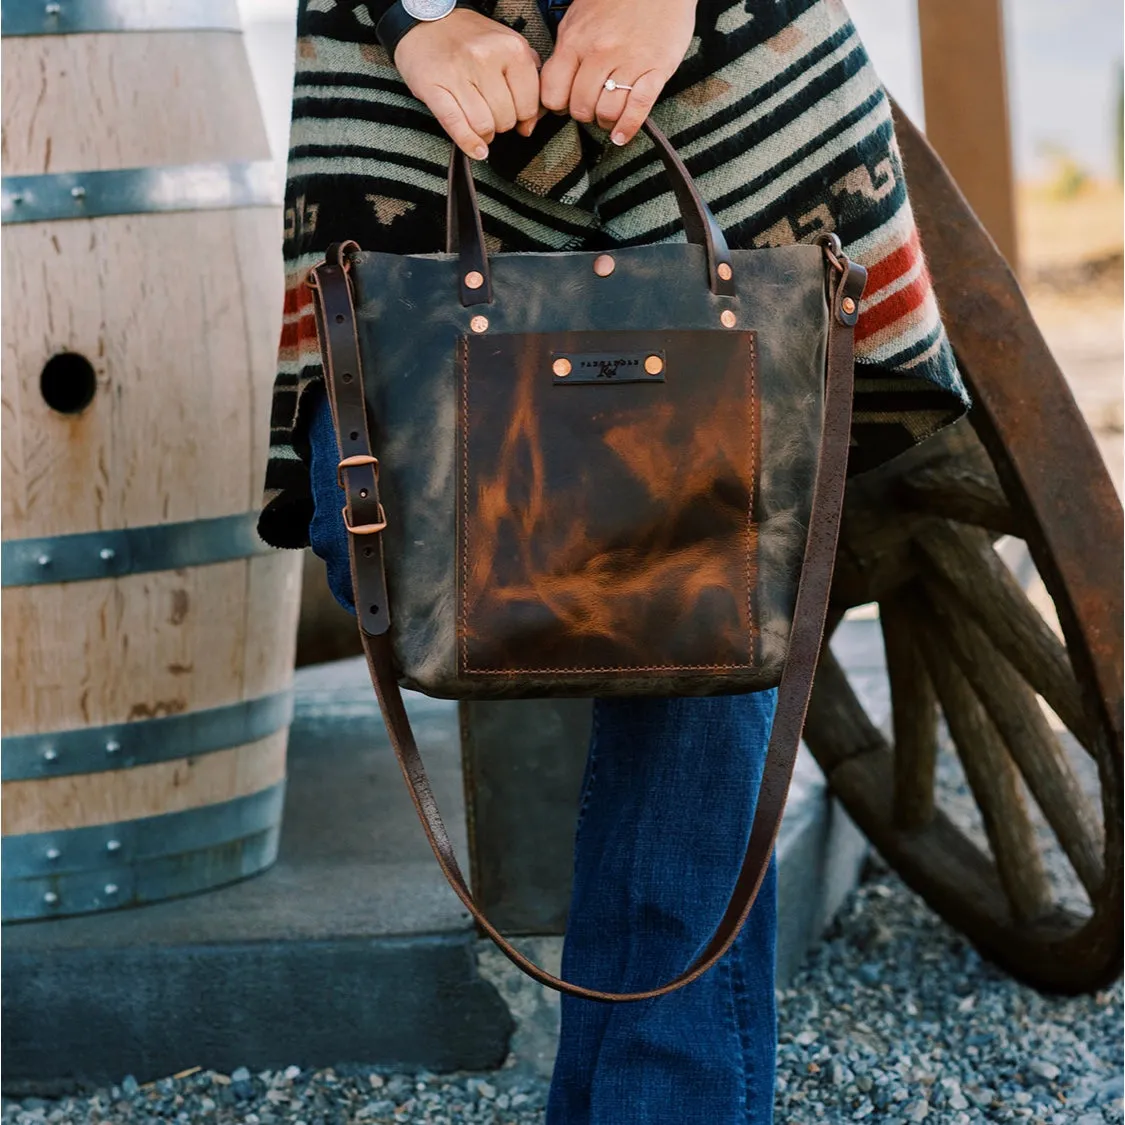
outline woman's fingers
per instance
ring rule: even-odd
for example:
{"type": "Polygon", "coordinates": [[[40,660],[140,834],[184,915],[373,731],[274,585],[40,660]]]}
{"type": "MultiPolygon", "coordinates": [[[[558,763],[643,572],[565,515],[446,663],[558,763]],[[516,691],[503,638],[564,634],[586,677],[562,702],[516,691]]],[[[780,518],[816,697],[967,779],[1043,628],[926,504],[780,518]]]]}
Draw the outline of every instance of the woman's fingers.
{"type": "Polygon", "coordinates": [[[579,121],[592,122],[601,96],[605,93],[604,84],[611,71],[611,65],[595,54],[583,60],[573,80],[571,89],[569,106],[571,116],[579,121]]]}
{"type": "Polygon", "coordinates": [[[487,143],[491,143],[496,131],[493,109],[481,90],[470,82],[461,81],[452,90],[464,112],[469,125],[487,143]]]}
{"type": "Polygon", "coordinates": [[[533,124],[538,110],[538,55],[523,36],[502,24],[468,8],[459,8],[441,20],[423,22],[406,33],[395,50],[393,61],[412,93],[430,109],[457,146],[474,158],[483,159],[494,136],[525,121],[533,124]]]}
{"type": "MultiPolygon", "coordinates": [[[[515,106],[512,92],[502,71],[484,71],[476,77],[475,86],[486,105],[487,111],[491,116],[491,126],[494,134],[507,131],[515,127],[519,118],[515,106]]],[[[466,112],[472,124],[475,119],[466,112]]]]}
{"type": "Polygon", "coordinates": [[[517,120],[522,123],[536,120],[540,110],[539,83],[539,71],[536,64],[538,55],[530,65],[512,64],[505,69],[504,74],[515,110],[517,120]]]}
{"type": "Polygon", "coordinates": [[[639,76],[632,84],[633,89],[629,91],[625,107],[612,130],[611,139],[615,145],[623,145],[629,142],[648,116],[666,82],[666,77],[653,69],[639,76]]]}
{"type": "Polygon", "coordinates": [[[556,53],[543,66],[542,100],[551,110],[567,111],[579,121],[598,121],[620,145],[633,136],[655,103],[667,79],[676,71],[689,49],[694,30],[698,0],[575,0],[558,26],[556,53]],[[604,91],[603,84],[609,76],[638,88],[623,101],[617,91],[604,91]]]}
{"type": "Polygon", "coordinates": [[[561,43],[543,65],[539,75],[540,79],[539,99],[544,107],[555,112],[566,112],[570,108],[571,88],[579,66],[579,56],[561,43]]]}
{"type": "Polygon", "coordinates": [[[516,131],[525,137],[529,137],[538,121],[550,111],[540,106],[534,117],[519,123],[516,131]]]}
{"type": "Polygon", "coordinates": [[[486,140],[469,124],[465,111],[460,102],[448,89],[438,86],[431,86],[421,92],[421,99],[434,114],[435,118],[457,146],[470,157],[476,159],[484,159],[488,152],[486,140]]]}
{"type": "MultiPolygon", "coordinates": [[[[612,129],[619,119],[625,107],[628,92],[620,89],[605,90],[604,83],[598,98],[595,110],[595,118],[598,125],[607,131],[612,129]]],[[[610,75],[618,81],[626,82],[627,80],[616,75],[610,75]]]]}

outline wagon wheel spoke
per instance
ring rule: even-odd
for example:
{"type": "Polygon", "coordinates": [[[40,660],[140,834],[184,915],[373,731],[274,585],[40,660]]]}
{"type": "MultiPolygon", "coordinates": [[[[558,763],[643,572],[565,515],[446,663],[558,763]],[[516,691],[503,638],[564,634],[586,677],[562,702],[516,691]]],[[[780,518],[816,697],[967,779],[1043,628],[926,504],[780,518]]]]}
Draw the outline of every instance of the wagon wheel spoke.
{"type": "Polygon", "coordinates": [[[952,586],[967,612],[988,635],[990,640],[1035,691],[1039,693],[1088,752],[1093,753],[1093,739],[1073,669],[1065,648],[994,550],[988,534],[973,527],[962,527],[946,522],[934,522],[916,540],[936,568],[952,586]]]}
{"type": "MultiPolygon", "coordinates": [[[[945,643],[984,706],[1084,887],[1093,897],[1105,878],[1102,857],[1104,846],[1097,813],[1083,791],[1055,735],[1037,703],[1034,693],[982,629],[960,610],[947,583],[938,577],[925,580],[930,604],[945,643]]],[[[953,721],[947,710],[946,721],[953,721]]]]}
{"type": "Polygon", "coordinates": [[[931,610],[919,599],[913,616],[924,661],[936,690],[965,776],[979,808],[998,872],[1014,914],[1020,920],[1033,920],[1052,912],[1052,894],[1017,771],[1001,736],[962,669],[945,646],[946,639],[931,610]]]}
{"type": "Polygon", "coordinates": [[[899,495],[907,506],[930,515],[952,519],[1000,534],[1020,535],[1020,519],[1009,503],[992,466],[986,462],[967,463],[950,458],[919,469],[900,482],[899,495]]]}
{"type": "Polygon", "coordinates": [[[826,648],[821,658],[804,732],[805,742],[823,770],[832,789],[850,811],[863,832],[884,855],[891,856],[904,879],[943,912],[971,911],[979,924],[999,932],[1009,923],[1005,892],[991,860],[937,807],[929,821],[919,828],[900,829],[886,813],[893,801],[893,749],[870,719],[834,655],[826,648]]]}
{"type": "Polygon", "coordinates": [[[891,696],[894,751],[894,782],[893,815],[895,826],[904,829],[919,828],[930,822],[934,812],[934,785],[938,743],[936,699],[932,682],[913,634],[913,624],[909,610],[899,597],[881,603],[880,617],[891,696]]]}

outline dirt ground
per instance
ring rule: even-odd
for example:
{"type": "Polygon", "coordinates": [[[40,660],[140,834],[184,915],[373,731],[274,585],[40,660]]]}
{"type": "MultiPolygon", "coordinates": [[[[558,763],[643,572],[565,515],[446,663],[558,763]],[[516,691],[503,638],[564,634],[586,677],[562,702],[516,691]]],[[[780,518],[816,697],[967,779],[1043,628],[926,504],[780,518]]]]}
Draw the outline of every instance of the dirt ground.
{"type": "Polygon", "coordinates": [[[1070,199],[1059,199],[1046,186],[1024,185],[1018,196],[1021,280],[1039,326],[1060,365],[1095,436],[1120,495],[1123,483],[1123,369],[1125,365],[1123,342],[1123,207],[1125,200],[1119,184],[1089,184],[1070,199]]]}

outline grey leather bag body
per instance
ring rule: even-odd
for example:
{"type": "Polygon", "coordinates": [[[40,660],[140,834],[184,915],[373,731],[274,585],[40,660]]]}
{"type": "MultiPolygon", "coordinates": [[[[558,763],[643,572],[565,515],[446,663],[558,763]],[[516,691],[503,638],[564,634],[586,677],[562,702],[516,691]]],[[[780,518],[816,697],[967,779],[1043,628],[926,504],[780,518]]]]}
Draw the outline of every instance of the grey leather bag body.
{"type": "Polygon", "coordinates": [[[732,251],[677,154],[655,126],[646,122],[679,202],[688,241],[591,252],[487,254],[469,163],[455,148],[450,166],[446,254],[366,254],[353,243],[337,244],[312,272],[326,384],[339,440],[353,582],[361,635],[388,729],[436,856],[461,899],[510,958],[545,984],[598,999],[635,999],[679,988],[714,963],[736,935],[764,873],[782,810],[821,644],[841,509],[850,430],[853,332],[866,273],[844,256],[834,234],[809,245],[732,251]],[[548,695],[708,695],[780,687],[770,751],[743,873],[711,946],[675,981],[647,993],[610,994],[568,985],[525,961],[476,910],[437,813],[399,694],[400,684],[450,699],[548,695]]]}

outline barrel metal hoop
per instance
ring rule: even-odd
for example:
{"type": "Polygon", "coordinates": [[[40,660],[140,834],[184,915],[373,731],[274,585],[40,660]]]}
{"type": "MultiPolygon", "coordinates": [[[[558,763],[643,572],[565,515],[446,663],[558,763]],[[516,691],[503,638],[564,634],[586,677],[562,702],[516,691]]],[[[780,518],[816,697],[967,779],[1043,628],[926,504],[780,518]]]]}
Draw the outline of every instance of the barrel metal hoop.
{"type": "Polygon", "coordinates": [[[6,587],[64,583],[121,577],[133,574],[215,564],[275,552],[256,535],[257,512],[251,512],[198,520],[39,538],[11,539],[0,544],[0,585],[6,587]]]}
{"type": "Polygon", "coordinates": [[[90,33],[191,31],[205,30],[241,32],[241,27],[236,0],[161,0],[157,3],[139,4],[134,0],[3,0],[0,16],[0,33],[5,37],[59,35],[90,33]]]}
{"type": "Polygon", "coordinates": [[[2,920],[6,922],[77,914],[154,901],[207,889],[251,875],[270,865],[276,857],[285,787],[285,780],[259,792],[222,803],[120,823],[2,838],[2,920]]]}
{"type": "Polygon", "coordinates": [[[257,741],[287,727],[292,721],[294,703],[292,690],[285,691],[232,704],[173,715],[102,726],[3,737],[0,741],[0,774],[5,782],[128,769],[142,765],[205,754],[257,741]]]}
{"type": "Polygon", "coordinates": [[[158,166],[153,167],[3,176],[0,192],[0,220],[5,224],[96,218],[117,215],[281,206],[281,197],[274,162],[267,160],[158,166]]]}

